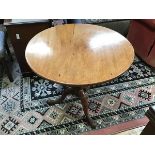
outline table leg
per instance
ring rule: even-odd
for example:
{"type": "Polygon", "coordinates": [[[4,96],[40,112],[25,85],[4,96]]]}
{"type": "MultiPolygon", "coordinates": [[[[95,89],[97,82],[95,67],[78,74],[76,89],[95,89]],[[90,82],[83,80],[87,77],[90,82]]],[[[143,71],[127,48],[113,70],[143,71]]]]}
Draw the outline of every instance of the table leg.
{"type": "Polygon", "coordinates": [[[93,129],[96,128],[96,123],[89,117],[88,108],[88,98],[85,94],[83,89],[79,87],[71,87],[69,88],[65,88],[63,94],[62,92],[62,96],[56,100],[48,100],[47,103],[48,105],[52,106],[56,104],[63,104],[63,100],[65,99],[67,95],[71,94],[76,96],[80,98],[82,106],[83,106],[83,110],[86,117],[86,122],[87,120],[88,125],[90,125],[93,129]]]}
{"type": "Polygon", "coordinates": [[[96,129],[96,123],[89,117],[88,108],[88,97],[85,95],[83,90],[81,90],[83,89],[79,90],[78,95],[81,101],[81,103],[83,107],[84,115],[85,113],[87,123],[94,129],[95,127],[96,129]]]}

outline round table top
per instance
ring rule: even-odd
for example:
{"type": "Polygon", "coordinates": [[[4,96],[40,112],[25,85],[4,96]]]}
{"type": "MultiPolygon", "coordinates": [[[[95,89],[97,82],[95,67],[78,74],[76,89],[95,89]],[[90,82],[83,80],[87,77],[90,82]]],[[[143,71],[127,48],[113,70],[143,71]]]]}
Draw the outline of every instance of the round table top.
{"type": "Polygon", "coordinates": [[[110,29],[101,26],[86,24],[68,24],[64,25],[59,25],[55,27],[50,28],[43,31],[34,36],[29,42],[26,48],[25,56],[28,63],[32,70],[40,76],[52,81],[63,84],[68,85],[80,86],[85,85],[95,84],[111,80],[120,75],[128,69],[132,63],[134,59],[134,50],[132,46],[128,40],[120,34],[110,29]]]}

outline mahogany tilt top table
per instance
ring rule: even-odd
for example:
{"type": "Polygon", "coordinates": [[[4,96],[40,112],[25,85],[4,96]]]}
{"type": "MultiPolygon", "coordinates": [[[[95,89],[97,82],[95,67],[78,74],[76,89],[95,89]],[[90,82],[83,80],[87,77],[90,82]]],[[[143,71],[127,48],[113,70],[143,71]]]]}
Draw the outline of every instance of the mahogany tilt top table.
{"type": "Polygon", "coordinates": [[[132,63],[134,59],[134,50],[132,46],[128,40],[124,37],[118,33],[110,29],[103,27],[94,25],[86,24],[68,24],[64,25],[59,25],[55,27],[50,28],[43,31],[34,36],[29,42],[26,48],[25,56],[28,63],[31,68],[34,72],[42,77],[60,84],[67,86],[64,91],[60,99],[53,101],[49,100],[47,104],[51,105],[64,103],[62,102],[68,94],[73,94],[80,98],[83,108],[86,119],[88,123],[91,127],[95,128],[95,124],[89,116],[88,111],[88,100],[84,93],[83,87],[84,88],[90,85],[96,84],[114,79],[123,73],[129,68],[132,63]]]}

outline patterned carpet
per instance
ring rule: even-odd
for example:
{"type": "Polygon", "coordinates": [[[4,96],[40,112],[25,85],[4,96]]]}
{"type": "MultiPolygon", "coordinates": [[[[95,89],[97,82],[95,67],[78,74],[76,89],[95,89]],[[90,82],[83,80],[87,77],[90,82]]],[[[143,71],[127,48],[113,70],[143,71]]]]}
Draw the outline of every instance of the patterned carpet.
{"type": "MultiPolygon", "coordinates": [[[[56,134],[60,135],[67,134],[80,134],[93,130],[84,122],[82,107],[80,103],[79,99],[73,96],[68,96],[63,105],[54,105],[56,106],[49,107],[46,102],[48,98],[54,99],[58,98],[64,88],[61,85],[53,83],[36,76],[27,77],[23,78],[20,73],[20,71],[17,63],[14,63],[13,68],[13,72],[15,80],[11,84],[5,74],[0,78],[0,134],[43,134],[56,134]]],[[[143,118],[145,112],[149,106],[154,105],[155,97],[155,73],[145,64],[139,59],[135,58],[135,60],[133,64],[128,71],[118,78],[113,81],[90,87],[86,93],[89,97],[89,112],[91,116],[97,123],[97,129],[106,128],[118,124],[132,120],[143,118]]]]}

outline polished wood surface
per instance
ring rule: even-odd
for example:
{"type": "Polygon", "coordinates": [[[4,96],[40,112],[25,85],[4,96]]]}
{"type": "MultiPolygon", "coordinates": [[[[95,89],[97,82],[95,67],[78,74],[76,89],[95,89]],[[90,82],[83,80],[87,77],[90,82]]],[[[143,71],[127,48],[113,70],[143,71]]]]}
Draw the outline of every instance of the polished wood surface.
{"type": "Polygon", "coordinates": [[[118,33],[114,31],[104,27],[94,25],[86,24],[68,24],[64,25],[61,25],[47,29],[39,33],[30,40],[26,48],[25,56],[28,63],[34,72],[43,77],[61,84],[79,86],[94,84],[107,81],[112,79],[118,76],[124,72],[129,68],[133,61],[134,57],[134,50],[132,46],[128,40],[124,37],[118,33]]]}

